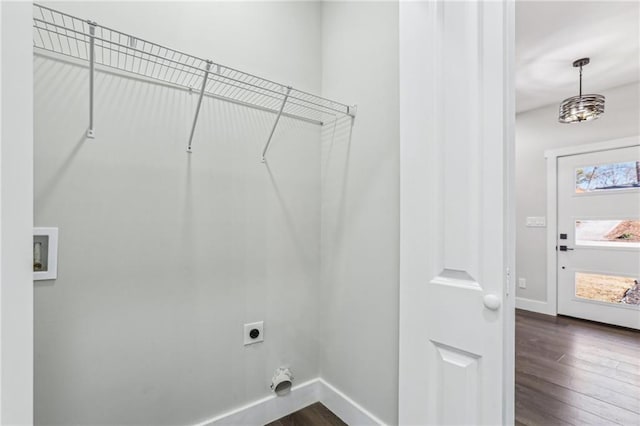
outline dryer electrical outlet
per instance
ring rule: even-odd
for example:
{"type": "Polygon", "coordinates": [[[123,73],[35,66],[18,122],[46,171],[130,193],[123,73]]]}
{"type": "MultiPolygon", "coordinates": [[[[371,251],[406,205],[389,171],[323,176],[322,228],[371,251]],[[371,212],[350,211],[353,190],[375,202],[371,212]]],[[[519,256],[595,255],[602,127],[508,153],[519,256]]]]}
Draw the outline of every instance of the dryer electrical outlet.
{"type": "Polygon", "coordinates": [[[249,345],[257,343],[264,341],[264,324],[263,320],[258,322],[244,324],[244,346],[249,345]]]}

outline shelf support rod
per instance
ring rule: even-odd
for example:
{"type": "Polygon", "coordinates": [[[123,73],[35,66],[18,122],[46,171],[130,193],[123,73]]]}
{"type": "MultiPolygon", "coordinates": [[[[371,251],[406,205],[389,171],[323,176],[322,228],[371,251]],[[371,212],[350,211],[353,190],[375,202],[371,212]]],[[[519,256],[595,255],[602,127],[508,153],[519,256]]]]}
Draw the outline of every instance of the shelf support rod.
{"type": "Polygon", "coordinates": [[[278,123],[282,115],[285,106],[291,91],[291,86],[287,86],[287,90],[280,108],[274,123],[267,141],[264,147],[262,154],[262,163],[266,163],[266,154],[268,150],[278,123]]]}
{"type": "Polygon", "coordinates": [[[94,85],[95,63],[95,31],[97,23],[92,21],[88,20],[89,30],[90,33],[89,38],[89,125],[86,136],[91,139],[95,139],[94,124],[94,85]]]}
{"type": "Polygon", "coordinates": [[[212,64],[212,61],[208,60],[205,62],[207,62],[200,91],[195,113],[195,115],[192,126],[188,143],[187,153],[192,153],[192,143],[199,114],[208,78],[212,64]]]}

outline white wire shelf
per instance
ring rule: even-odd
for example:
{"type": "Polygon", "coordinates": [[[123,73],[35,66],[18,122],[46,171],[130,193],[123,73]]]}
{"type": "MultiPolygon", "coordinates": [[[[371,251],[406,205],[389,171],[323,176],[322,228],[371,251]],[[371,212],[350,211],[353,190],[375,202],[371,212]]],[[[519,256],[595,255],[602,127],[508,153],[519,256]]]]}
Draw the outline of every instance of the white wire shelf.
{"type": "Polygon", "coordinates": [[[200,96],[189,143],[189,151],[203,95],[274,113],[277,117],[265,149],[265,154],[280,117],[285,116],[320,125],[344,116],[355,117],[355,107],[318,96],[263,78],[173,49],[103,26],[92,21],[83,19],[34,3],[33,19],[34,37],[34,48],[90,62],[90,114],[89,137],[93,137],[93,68],[95,64],[198,92],[200,96]]]}

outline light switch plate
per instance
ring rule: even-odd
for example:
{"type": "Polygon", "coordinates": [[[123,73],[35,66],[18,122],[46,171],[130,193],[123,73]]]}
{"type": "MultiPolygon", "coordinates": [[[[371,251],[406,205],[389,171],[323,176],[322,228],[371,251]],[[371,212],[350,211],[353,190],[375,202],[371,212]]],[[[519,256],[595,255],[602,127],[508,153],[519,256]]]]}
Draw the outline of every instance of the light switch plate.
{"type": "Polygon", "coordinates": [[[518,278],[518,287],[524,289],[526,288],[526,279],[524,278],[518,278]]]}
{"type": "Polygon", "coordinates": [[[527,217],[526,220],[526,226],[529,227],[546,227],[546,217],[542,216],[543,217],[527,217]]]}

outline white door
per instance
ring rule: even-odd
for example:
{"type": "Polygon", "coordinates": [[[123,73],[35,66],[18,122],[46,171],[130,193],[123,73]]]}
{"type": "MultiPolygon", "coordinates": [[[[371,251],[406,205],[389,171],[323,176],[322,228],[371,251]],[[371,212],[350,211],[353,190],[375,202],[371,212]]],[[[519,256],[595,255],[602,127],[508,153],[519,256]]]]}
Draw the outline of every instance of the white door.
{"type": "Polygon", "coordinates": [[[557,238],[558,274],[558,313],[611,324],[640,329],[640,260],[640,146],[561,157],[558,160],[558,234],[557,238]]]}
{"type": "Polygon", "coordinates": [[[512,74],[513,12],[511,2],[400,2],[400,94],[401,170],[400,343],[399,424],[404,425],[493,425],[513,423],[513,340],[511,296],[507,297],[507,267],[510,262],[508,222],[509,165],[512,160],[513,134],[512,74]]]}

